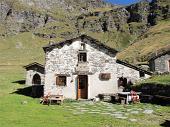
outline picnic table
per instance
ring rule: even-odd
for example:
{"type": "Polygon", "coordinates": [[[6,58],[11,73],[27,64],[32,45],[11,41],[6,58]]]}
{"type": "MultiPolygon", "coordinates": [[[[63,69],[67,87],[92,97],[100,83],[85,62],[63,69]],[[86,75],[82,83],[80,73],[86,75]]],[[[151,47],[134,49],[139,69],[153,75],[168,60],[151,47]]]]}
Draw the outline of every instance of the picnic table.
{"type": "Polygon", "coordinates": [[[46,104],[45,103],[49,105],[51,105],[53,101],[54,102],[55,102],[59,104],[62,104],[64,99],[63,95],[46,95],[48,96],[44,96],[41,101],[42,104],[46,104]]]}
{"type": "MultiPolygon", "coordinates": [[[[133,102],[134,100],[133,101],[133,96],[134,96],[132,92],[118,92],[118,95],[121,100],[125,101],[126,104],[129,104],[129,102],[133,102]]],[[[142,92],[135,92],[136,96],[139,96],[141,93],[142,92]]],[[[139,101],[139,100],[140,99],[136,100],[139,101]]]]}

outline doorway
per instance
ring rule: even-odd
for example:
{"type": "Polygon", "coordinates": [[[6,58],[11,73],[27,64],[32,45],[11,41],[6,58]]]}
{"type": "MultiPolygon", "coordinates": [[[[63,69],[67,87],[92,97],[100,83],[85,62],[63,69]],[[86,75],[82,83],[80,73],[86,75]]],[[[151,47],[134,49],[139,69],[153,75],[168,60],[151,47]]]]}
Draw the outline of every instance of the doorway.
{"type": "Polygon", "coordinates": [[[77,89],[78,87],[77,94],[77,99],[87,99],[88,97],[88,76],[86,75],[79,75],[78,78],[78,84],[77,89]]]}
{"type": "Polygon", "coordinates": [[[123,92],[127,87],[127,78],[121,77],[118,79],[118,86],[119,92],[123,92]]]}
{"type": "Polygon", "coordinates": [[[41,78],[39,74],[35,74],[33,77],[32,82],[33,85],[41,85],[41,78]]]}

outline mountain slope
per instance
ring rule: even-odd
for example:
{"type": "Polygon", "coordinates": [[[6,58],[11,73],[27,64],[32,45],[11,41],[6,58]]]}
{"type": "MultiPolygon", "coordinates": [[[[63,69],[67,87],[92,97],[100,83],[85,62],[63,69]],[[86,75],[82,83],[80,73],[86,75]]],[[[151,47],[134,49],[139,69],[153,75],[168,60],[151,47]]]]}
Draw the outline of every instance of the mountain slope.
{"type": "Polygon", "coordinates": [[[131,45],[123,51],[118,54],[118,58],[131,63],[143,62],[147,61],[149,56],[153,53],[157,51],[167,47],[170,46],[170,20],[166,20],[168,21],[162,21],[160,22],[149,30],[149,31],[139,38],[137,39],[135,43],[131,45]]]}
{"type": "MultiPolygon", "coordinates": [[[[154,0],[150,4],[148,1],[144,0],[141,2],[125,7],[116,6],[112,5],[106,3],[101,0],[86,0],[88,1],[80,0],[43,0],[45,1],[39,0],[0,0],[0,57],[1,57],[0,61],[1,65],[9,64],[10,65],[14,65],[16,64],[23,65],[33,61],[44,62],[43,51],[41,47],[46,44],[50,41],[58,42],[66,39],[74,37],[81,34],[87,34],[101,41],[107,45],[120,51],[123,51],[127,47],[135,42],[140,39],[146,39],[144,38],[138,38],[143,35],[149,35],[145,32],[150,32],[150,28],[154,27],[159,22],[170,19],[170,4],[169,0],[154,0]]],[[[143,55],[138,55],[141,57],[133,59],[134,55],[128,56],[131,58],[127,58],[127,56],[120,54],[120,58],[124,60],[132,62],[139,61],[143,60],[143,55]]],[[[164,23],[165,30],[168,26],[168,23],[164,23]]],[[[131,48],[132,54],[137,51],[131,48]]],[[[144,53],[144,56],[147,57],[149,53],[144,53]]],[[[149,48],[147,52],[151,52],[151,48],[149,48]]],[[[164,37],[164,33],[160,37],[164,37]]],[[[158,45],[162,42],[158,42],[157,45],[158,45]]],[[[157,31],[154,28],[153,31],[157,31]]],[[[164,45],[159,46],[165,46],[167,43],[164,45]]]]}

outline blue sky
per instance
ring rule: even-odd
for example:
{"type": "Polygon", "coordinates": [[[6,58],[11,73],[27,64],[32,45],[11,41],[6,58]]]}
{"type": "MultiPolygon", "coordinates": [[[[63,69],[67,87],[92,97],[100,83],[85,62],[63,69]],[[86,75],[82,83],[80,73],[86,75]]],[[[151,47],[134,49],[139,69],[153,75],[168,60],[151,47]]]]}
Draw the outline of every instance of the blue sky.
{"type": "Polygon", "coordinates": [[[125,5],[127,5],[132,4],[138,2],[140,0],[105,0],[114,4],[125,5]]]}

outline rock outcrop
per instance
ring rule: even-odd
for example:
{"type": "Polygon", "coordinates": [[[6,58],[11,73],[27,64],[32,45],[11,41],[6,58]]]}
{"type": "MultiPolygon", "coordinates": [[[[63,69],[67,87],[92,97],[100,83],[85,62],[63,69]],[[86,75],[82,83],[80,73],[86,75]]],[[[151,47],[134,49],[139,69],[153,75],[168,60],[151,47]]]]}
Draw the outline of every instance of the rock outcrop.
{"type": "Polygon", "coordinates": [[[105,37],[106,42],[116,42],[123,43],[121,45],[127,45],[135,40],[133,38],[135,34],[136,38],[146,32],[149,28],[149,27],[154,25],[161,20],[170,18],[170,4],[169,0],[154,0],[151,2],[144,0],[138,3],[129,6],[123,7],[116,7],[101,0],[46,0],[12,0],[14,1],[6,0],[0,0],[0,29],[0,36],[13,35],[21,32],[25,32],[32,31],[37,36],[45,38],[66,38],[69,36],[80,34],[85,32],[98,33],[100,34],[107,33],[109,34],[105,37]],[[109,38],[118,38],[117,40],[113,40],[109,38]],[[129,38],[124,37],[128,36],[129,38]]]}

